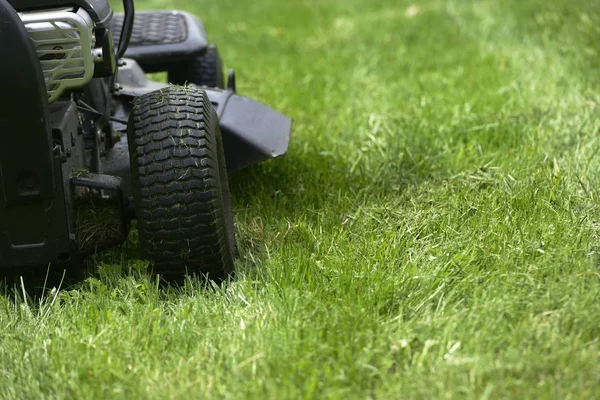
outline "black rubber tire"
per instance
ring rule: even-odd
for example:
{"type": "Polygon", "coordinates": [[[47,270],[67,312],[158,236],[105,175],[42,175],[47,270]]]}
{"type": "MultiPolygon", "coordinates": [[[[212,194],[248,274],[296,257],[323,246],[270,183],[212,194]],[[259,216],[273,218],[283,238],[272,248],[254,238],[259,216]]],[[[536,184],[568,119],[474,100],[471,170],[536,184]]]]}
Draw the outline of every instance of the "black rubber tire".
{"type": "Polygon", "coordinates": [[[201,86],[224,88],[224,79],[222,61],[217,48],[215,45],[210,45],[205,54],[197,57],[184,64],[172,69],[168,73],[168,81],[173,84],[180,85],[193,84],[201,86]]]}
{"type": "Polygon", "coordinates": [[[236,246],[232,211],[224,153],[217,115],[204,90],[191,87],[170,87],[137,97],[134,101],[128,127],[128,139],[131,163],[132,185],[141,255],[153,263],[154,271],[162,275],[167,281],[179,281],[186,275],[201,275],[219,281],[229,276],[233,271],[236,246]]]}

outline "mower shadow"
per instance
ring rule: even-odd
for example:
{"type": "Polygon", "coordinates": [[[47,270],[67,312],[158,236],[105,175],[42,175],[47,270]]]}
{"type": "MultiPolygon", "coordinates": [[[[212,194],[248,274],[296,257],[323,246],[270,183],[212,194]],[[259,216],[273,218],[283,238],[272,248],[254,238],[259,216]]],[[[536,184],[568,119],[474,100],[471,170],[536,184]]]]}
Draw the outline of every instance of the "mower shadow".
{"type": "Polygon", "coordinates": [[[343,207],[348,200],[369,197],[392,196],[402,189],[409,181],[402,178],[404,174],[396,168],[381,176],[368,175],[358,170],[352,171],[350,166],[325,158],[320,162],[318,170],[311,169],[304,159],[291,154],[279,159],[271,160],[265,163],[248,168],[230,176],[230,188],[235,212],[248,207],[256,206],[255,202],[262,203],[270,208],[261,208],[261,213],[272,212],[279,216],[293,218],[309,209],[313,210],[337,208],[343,207]]]}
{"type": "Polygon", "coordinates": [[[82,268],[78,270],[67,269],[54,266],[38,266],[16,271],[2,271],[0,278],[0,296],[5,297],[15,297],[15,293],[19,293],[19,298],[25,294],[29,299],[36,300],[45,296],[47,292],[53,289],[65,289],[75,286],[83,281],[86,277],[86,272],[87,268],[82,268]]]}
{"type": "Polygon", "coordinates": [[[83,265],[77,266],[52,265],[31,267],[17,270],[3,270],[0,276],[0,297],[14,297],[14,293],[19,293],[19,298],[26,294],[29,299],[36,300],[47,297],[47,292],[56,289],[66,290],[79,288],[82,283],[89,278],[95,278],[99,276],[99,270],[102,265],[113,265],[118,269],[121,276],[125,277],[139,273],[139,264],[133,268],[128,266],[136,264],[137,246],[135,232],[131,232],[126,242],[117,247],[94,254],[82,260],[83,265]]]}
{"type": "MultiPolygon", "coordinates": [[[[237,228],[241,262],[251,268],[255,264],[247,254],[259,255],[265,252],[267,242],[274,238],[267,238],[263,241],[252,236],[251,227],[254,218],[261,219],[261,224],[277,225],[284,221],[292,225],[300,221],[310,224],[320,224],[323,220],[339,218],[341,223],[346,216],[354,214],[359,207],[368,203],[380,204],[387,200],[398,199],[408,185],[418,185],[432,178],[433,172],[430,168],[402,157],[397,160],[391,160],[388,167],[379,169],[354,168],[341,157],[321,156],[319,162],[315,163],[315,154],[299,155],[292,152],[281,158],[248,168],[230,176],[230,186],[237,228]]],[[[278,228],[266,229],[272,232],[278,228]]]]}

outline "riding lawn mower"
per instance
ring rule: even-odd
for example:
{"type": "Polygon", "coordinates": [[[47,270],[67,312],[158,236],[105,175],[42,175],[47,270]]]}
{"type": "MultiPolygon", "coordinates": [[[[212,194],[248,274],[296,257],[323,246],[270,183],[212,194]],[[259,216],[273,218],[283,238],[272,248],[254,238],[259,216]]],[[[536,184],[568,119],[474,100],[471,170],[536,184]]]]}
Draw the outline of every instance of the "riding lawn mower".
{"type": "Polygon", "coordinates": [[[124,243],[135,219],[141,256],[152,263],[154,271],[167,279],[179,279],[191,273],[219,280],[231,274],[237,249],[227,175],[256,163],[285,154],[291,133],[291,118],[236,92],[235,73],[230,71],[225,85],[222,62],[217,47],[209,42],[201,19],[182,11],[134,12],[134,0],[123,0],[123,13],[115,13],[107,0],[0,0],[0,40],[3,55],[0,64],[0,89],[2,93],[0,112],[0,273],[40,266],[56,265],[77,268],[93,254],[124,243]],[[148,73],[165,72],[169,83],[149,81],[148,73]]]}

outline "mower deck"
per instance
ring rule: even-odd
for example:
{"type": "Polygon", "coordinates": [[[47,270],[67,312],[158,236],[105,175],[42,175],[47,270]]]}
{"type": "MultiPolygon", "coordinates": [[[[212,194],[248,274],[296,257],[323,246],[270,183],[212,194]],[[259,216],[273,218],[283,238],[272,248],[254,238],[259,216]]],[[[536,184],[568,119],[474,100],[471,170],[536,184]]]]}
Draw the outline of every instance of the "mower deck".
{"type": "MultiPolygon", "coordinates": [[[[290,140],[292,121],[289,117],[253,99],[237,94],[234,89],[233,74],[227,89],[203,87],[216,111],[223,139],[227,169],[230,174],[254,164],[281,156],[286,153],[290,140]]],[[[169,84],[151,81],[146,77],[145,72],[135,60],[125,59],[126,65],[120,69],[118,82],[121,88],[115,95],[116,108],[115,115],[117,120],[124,120],[130,112],[130,99],[154,91],[169,88],[169,84]]],[[[125,185],[124,190],[128,193],[129,171],[129,158],[127,142],[124,135],[102,161],[104,173],[122,177],[125,185]]],[[[113,128],[118,132],[126,132],[127,126],[122,122],[113,122],[113,128]]]]}

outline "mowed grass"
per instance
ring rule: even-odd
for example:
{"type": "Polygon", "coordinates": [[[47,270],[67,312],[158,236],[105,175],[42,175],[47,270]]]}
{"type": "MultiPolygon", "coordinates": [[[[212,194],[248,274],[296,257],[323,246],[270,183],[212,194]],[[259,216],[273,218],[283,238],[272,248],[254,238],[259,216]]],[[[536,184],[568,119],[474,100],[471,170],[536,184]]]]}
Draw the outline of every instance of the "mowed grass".
{"type": "Polygon", "coordinates": [[[235,281],[222,287],[206,287],[202,281],[190,280],[183,287],[162,289],[135,256],[134,245],[99,256],[96,274],[81,283],[34,298],[10,286],[0,298],[0,395],[4,398],[359,398],[533,398],[588,399],[600,397],[600,140],[600,3],[590,1],[544,0],[517,1],[275,0],[241,1],[137,0],[137,9],[177,8],[200,14],[227,64],[238,71],[238,91],[263,101],[295,119],[289,154],[231,177],[240,254],[235,281]]]}

